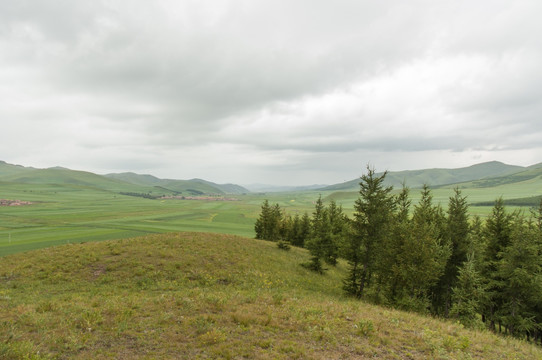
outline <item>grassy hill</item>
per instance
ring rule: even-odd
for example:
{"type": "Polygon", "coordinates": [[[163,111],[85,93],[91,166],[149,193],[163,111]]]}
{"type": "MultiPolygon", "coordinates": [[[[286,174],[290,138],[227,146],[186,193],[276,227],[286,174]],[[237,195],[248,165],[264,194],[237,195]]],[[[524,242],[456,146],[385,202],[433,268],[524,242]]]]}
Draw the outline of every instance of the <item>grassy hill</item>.
{"type": "MultiPolygon", "coordinates": [[[[491,177],[497,177],[517,173],[527,169],[520,166],[508,165],[497,161],[493,161],[456,169],[435,169],[413,170],[395,172],[391,171],[387,174],[385,181],[386,185],[398,188],[402,187],[403,181],[409,188],[418,188],[427,183],[432,187],[440,185],[452,184],[491,177]]],[[[359,179],[355,179],[350,181],[326,187],[322,190],[359,190],[359,179]]]]}
{"type": "Polygon", "coordinates": [[[73,170],[60,167],[41,169],[30,168],[18,165],[13,165],[0,161],[0,182],[27,184],[65,184],[91,187],[97,189],[129,193],[153,193],[169,195],[176,193],[183,193],[187,195],[220,194],[240,194],[250,192],[246,189],[236,184],[217,184],[200,179],[184,180],[160,179],[151,175],[141,175],[133,173],[108,174],[104,176],[95,174],[90,172],[73,170]]]}
{"type": "Polygon", "coordinates": [[[143,185],[153,186],[171,190],[179,193],[196,194],[200,193],[205,194],[240,194],[249,192],[250,191],[238,185],[232,184],[218,184],[200,179],[183,180],[165,179],[160,179],[151,175],[143,175],[132,173],[120,173],[118,174],[107,174],[106,177],[121,180],[129,183],[143,185]]]}
{"type": "Polygon", "coordinates": [[[33,168],[23,167],[25,166],[9,164],[4,161],[0,161],[0,176],[11,175],[33,170],[33,168]]]}
{"type": "Polygon", "coordinates": [[[504,185],[508,185],[522,183],[526,184],[540,182],[542,181],[542,168],[538,167],[530,168],[523,171],[503,176],[492,177],[465,182],[459,183],[458,186],[465,188],[483,188],[496,187],[504,185]]]}
{"type": "Polygon", "coordinates": [[[542,348],[485,332],[470,331],[452,323],[366,304],[342,295],[341,282],[346,270],[343,263],[322,276],[311,272],[298,265],[310,258],[305,250],[299,249],[284,252],[271,243],[233,236],[196,233],[176,233],[97,243],[73,244],[0,258],[0,359],[100,359],[121,358],[140,359],[183,358],[329,359],[370,358],[399,359],[531,359],[542,358],[542,348]]]}

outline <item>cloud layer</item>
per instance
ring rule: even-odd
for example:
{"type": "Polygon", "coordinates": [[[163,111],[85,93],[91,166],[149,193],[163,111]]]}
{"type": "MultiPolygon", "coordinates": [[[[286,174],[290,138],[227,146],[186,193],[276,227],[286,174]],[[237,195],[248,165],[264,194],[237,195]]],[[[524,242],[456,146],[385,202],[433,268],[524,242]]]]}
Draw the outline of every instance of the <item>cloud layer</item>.
{"type": "Polygon", "coordinates": [[[21,1],[0,3],[0,159],[40,167],[57,165],[99,172],[138,171],[173,178],[203,177],[212,181],[246,183],[257,182],[298,184],[339,182],[358,176],[368,162],[380,170],[467,166],[480,161],[497,160],[525,166],[542,161],[542,70],[541,21],[542,3],[535,0],[503,1],[380,1],[219,1],[52,1],[21,1]]]}

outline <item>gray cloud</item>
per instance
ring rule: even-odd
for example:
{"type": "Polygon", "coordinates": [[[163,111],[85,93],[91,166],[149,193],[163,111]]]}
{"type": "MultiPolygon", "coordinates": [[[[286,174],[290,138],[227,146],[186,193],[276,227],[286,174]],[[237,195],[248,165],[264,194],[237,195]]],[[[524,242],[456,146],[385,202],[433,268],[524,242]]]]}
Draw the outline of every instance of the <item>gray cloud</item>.
{"type": "Polygon", "coordinates": [[[6,160],[36,166],[60,165],[105,172],[130,170],[155,171],[166,177],[201,177],[224,182],[281,182],[284,177],[271,172],[287,172],[296,183],[340,181],[357,166],[347,165],[360,159],[388,169],[405,168],[465,166],[479,160],[538,162],[542,151],[537,140],[542,133],[542,73],[539,69],[542,49],[538,39],[542,26],[538,19],[542,5],[535,0],[505,1],[380,2],[343,0],[332,3],[321,1],[198,1],[46,1],[24,1],[0,3],[0,116],[4,130],[0,152],[6,160]]]}

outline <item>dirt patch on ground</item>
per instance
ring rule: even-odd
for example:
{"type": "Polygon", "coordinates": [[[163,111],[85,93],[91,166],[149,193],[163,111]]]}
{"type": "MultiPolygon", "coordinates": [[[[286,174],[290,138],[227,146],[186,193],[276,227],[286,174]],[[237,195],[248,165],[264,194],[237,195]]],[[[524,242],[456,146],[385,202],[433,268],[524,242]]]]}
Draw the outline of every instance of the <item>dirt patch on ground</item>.
{"type": "Polygon", "coordinates": [[[0,206],[18,206],[31,205],[32,203],[33,202],[18,200],[0,199],[0,206]]]}

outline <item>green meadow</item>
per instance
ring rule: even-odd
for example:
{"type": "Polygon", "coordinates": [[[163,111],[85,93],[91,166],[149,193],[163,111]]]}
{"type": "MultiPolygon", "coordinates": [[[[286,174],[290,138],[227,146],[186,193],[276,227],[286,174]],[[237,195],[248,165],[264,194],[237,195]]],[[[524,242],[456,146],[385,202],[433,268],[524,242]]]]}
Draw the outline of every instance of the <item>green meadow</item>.
{"type": "Polygon", "coordinates": [[[345,296],[341,286],[348,269],[344,260],[321,276],[299,265],[311,257],[305,249],[280,250],[274,243],[231,235],[198,233],[170,233],[111,241],[70,244],[0,258],[0,358],[45,360],[60,359],[366,359],[541,359],[542,351],[539,346],[515,339],[502,337],[487,331],[468,330],[457,323],[373,305],[345,296]]]}
{"type": "MultiPolygon", "coordinates": [[[[254,238],[254,223],[259,214],[261,204],[266,198],[272,204],[277,203],[289,214],[312,212],[317,198],[321,195],[325,203],[334,200],[343,207],[345,214],[352,216],[358,194],[358,185],[356,180],[321,190],[269,193],[251,193],[239,186],[231,184],[216,184],[201,179],[183,180],[163,180],[152,176],[127,173],[103,176],[87,172],[61,168],[35,169],[0,162],[0,198],[33,202],[23,206],[0,206],[0,256],[60,244],[127,238],[141,235],[182,231],[193,231],[232,234],[254,238]],[[234,201],[159,199],[160,196],[176,196],[181,195],[188,197],[203,195],[220,199],[233,198],[234,201]]],[[[455,186],[459,187],[471,205],[470,213],[484,217],[491,212],[493,202],[500,196],[506,201],[519,200],[524,206],[518,207],[517,202],[511,202],[508,209],[528,211],[530,206],[537,205],[542,194],[542,167],[520,168],[493,162],[462,169],[446,170],[431,169],[420,171],[390,173],[390,183],[399,192],[401,188],[398,184],[409,176],[410,182],[416,184],[426,182],[431,186],[434,202],[446,207],[455,186]],[[449,185],[431,185],[450,179],[481,177],[485,174],[503,174],[449,185]]],[[[420,188],[411,188],[410,196],[414,206],[420,198],[420,188]]]]}
{"type": "MultiPolygon", "coordinates": [[[[264,199],[277,203],[290,214],[312,212],[315,200],[321,195],[325,202],[333,200],[342,205],[347,215],[352,215],[354,203],[358,196],[357,191],[310,191],[260,194],[244,194],[232,195],[236,200],[230,201],[163,199],[150,199],[134,196],[121,195],[119,189],[108,190],[87,186],[68,184],[36,184],[0,183],[0,198],[30,201],[32,205],[0,207],[0,256],[40,248],[69,243],[125,238],[149,234],[182,231],[194,231],[231,234],[254,237],[253,225],[260,211],[260,206],[264,199]]],[[[458,185],[471,203],[490,202],[501,196],[505,199],[511,199],[542,195],[542,187],[539,180],[480,188],[467,183],[458,185]]],[[[434,200],[445,208],[454,186],[432,188],[434,200]]],[[[484,217],[490,213],[492,206],[470,206],[470,212],[484,217]]],[[[420,189],[411,189],[410,196],[414,205],[420,199],[420,189]]],[[[509,206],[509,210],[520,209],[528,212],[529,207],[517,207],[509,206]]],[[[141,187],[141,193],[147,188],[141,187]]]]}

